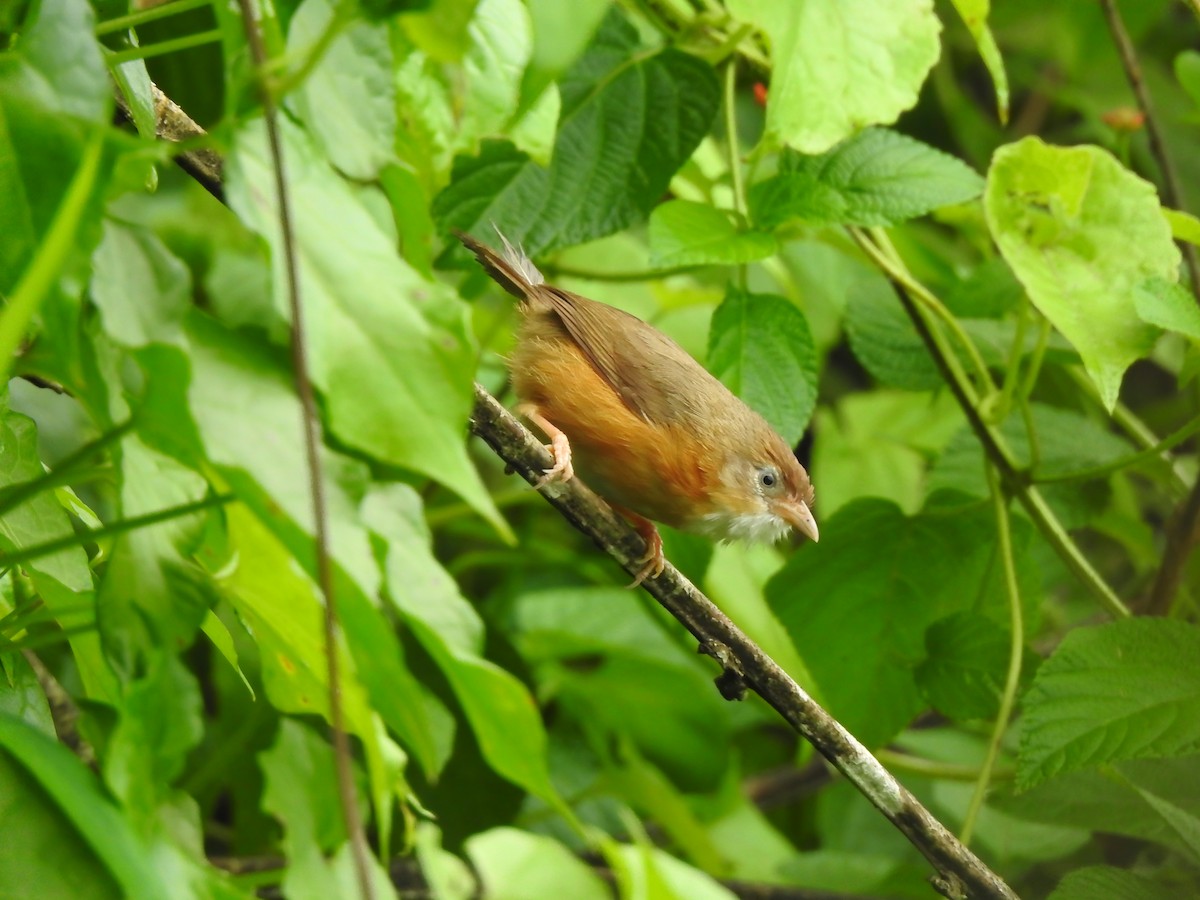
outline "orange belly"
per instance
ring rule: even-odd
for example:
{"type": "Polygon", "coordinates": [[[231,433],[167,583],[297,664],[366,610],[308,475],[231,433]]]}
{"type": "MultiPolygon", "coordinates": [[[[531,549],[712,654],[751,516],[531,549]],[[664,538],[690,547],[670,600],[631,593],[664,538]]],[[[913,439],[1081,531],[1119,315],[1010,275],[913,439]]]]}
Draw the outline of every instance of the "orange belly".
{"type": "Polygon", "coordinates": [[[678,528],[687,528],[690,521],[710,512],[711,450],[703,445],[703,436],[690,435],[675,427],[652,424],[631,410],[570,338],[547,325],[528,321],[509,363],[515,390],[522,402],[534,404],[548,421],[563,431],[571,444],[573,465],[587,484],[603,497],[638,514],[678,528]]]}

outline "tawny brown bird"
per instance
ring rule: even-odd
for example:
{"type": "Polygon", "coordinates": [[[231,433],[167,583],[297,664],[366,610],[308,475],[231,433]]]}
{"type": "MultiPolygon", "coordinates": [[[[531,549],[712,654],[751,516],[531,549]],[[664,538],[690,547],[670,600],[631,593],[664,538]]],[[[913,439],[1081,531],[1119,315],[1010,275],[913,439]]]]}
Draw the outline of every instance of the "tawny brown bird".
{"type": "Polygon", "coordinates": [[[759,416],[666,335],[632,315],[546,283],[536,265],[497,230],[504,249],[498,253],[466,233],[455,232],[496,282],[518,299],[522,321],[509,365],[520,413],[547,435],[555,462],[538,486],[582,474],[584,481],[633,524],[648,547],[634,585],[661,573],[665,565],[661,538],[652,521],[717,539],[779,540],[792,526],[815,542],[819,532],[812,513],[813,489],[808,475],[784,440],[759,416]]]}

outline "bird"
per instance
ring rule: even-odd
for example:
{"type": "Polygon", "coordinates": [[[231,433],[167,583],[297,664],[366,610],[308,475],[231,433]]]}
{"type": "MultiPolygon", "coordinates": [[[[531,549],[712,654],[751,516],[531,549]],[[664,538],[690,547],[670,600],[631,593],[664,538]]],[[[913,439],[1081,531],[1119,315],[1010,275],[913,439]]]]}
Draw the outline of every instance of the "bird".
{"type": "Polygon", "coordinates": [[[518,404],[515,410],[544,433],[554,462],[537,483],[537,487],[579,476],[637,529],[647,547],[631,589],[665,569],[662,539],[654,522],[717,540],[777,541],[794,528],[815,543],[819,538],[811,479],[788,445],[767,422],[665,334],[629,313],[549,284],[529,257],[495,228],[502,245],[500,253],[463,231],[454,231],[492,279],[519,301],[520,324],[508,365],[518,404]]]}

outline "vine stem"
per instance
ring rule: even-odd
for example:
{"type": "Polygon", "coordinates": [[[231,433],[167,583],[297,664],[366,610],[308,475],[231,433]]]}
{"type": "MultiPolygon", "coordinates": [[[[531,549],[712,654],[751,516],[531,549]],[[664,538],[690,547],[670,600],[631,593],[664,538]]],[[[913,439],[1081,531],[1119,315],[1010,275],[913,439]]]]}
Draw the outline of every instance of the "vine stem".
{"type": "Polygon", "coordinates": [[[264,80],[268,58],[251,0],[239,0],[243,23],[252,61],[256,69],[273,169],[291,326],[291,351],[293,375],[302,410],[305,451],[314,521],[314,538],[318,586],[324,598],[324,634],[330,716],[339,802],[344,825],[350,842],[360,894],[364,900],[373,900],[374,896],[366,837],[360,820],[351,764],[349,740],[344,725],[338,643],[339,630],[337,605],[332,576],[324,479],[319,457],[320,427],[313,389],[309,376],[306,335],[300,293],[297,252],[275,99],[264,80]]]}
{"type": "Polygon", "coordinates": [[[977,819],[991,782],[1002,739],[1011,718],[1019,685],[1024,646],[1024,627],[1019,586],[1014,557],[1007,496],[995,467],[988,465],[987,470],[990,489],[995,509],[998,539],[1010,616],[1011,643],[1007,674],[994,726],[985,757],[959,836],[964,845],[969,845],[977,819]]]}
{"type": "Polygon", "coordinates": [[[1068,566],[1108,612],[1118,618],[1130,617],[1130,611],[1082,553],[1036,487],[1029,482],[1028,473],[1021,468],[1000,433],[983,415],[980,397],[964,371],[961,363],[944,337],[927,318],[913,296],[936,297],[916,280],[897,257],[889,257],[866,232],[852,226],[848,232],[864,252],[878,265],[898,289],[899,298],[981,444],[987,457],[997,469],[1005,485],[1010,489],[1047,540],[1068,566]]]}

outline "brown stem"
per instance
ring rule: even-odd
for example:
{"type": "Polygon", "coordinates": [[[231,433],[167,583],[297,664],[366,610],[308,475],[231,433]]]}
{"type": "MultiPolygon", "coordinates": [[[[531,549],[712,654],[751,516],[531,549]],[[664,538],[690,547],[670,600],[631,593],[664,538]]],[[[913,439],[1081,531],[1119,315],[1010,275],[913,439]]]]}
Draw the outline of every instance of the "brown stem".
{"type": "Polygon", "coordinates": [[[1145,610],[1149,615],[1165,615],[1169,613],[1174,599],[1182,582],[1185,568],[1192,551],[1200,542],[1200,478],[1198,478],[1189,495],[1172,517],[1166,530],[1166,543],[1162,561],[1149,595],[1145,610]]]}
{"type": "MultiPolygon", "coordinates": [[[[1160,167],[1163,178],[1163,194],[1168,206],[1182,210],[1182,193],[1177,173],[1166,147],[1162,131],[1153,106],[1153,102],[1144,80],[1135,49],[1123,22],[1115,0],[1100,0],[1100,4],[1132,90],[1144,117],[1151,150],[1160,167]]],[[[1188,268],[1193,294],[1200,304],[1200,262],[1195,245],[1180,241],[1180,245],[1188,268]]]]}
{"type": "MultiPolygon", "coordinates": [[[[298,263],[276,106],[273,96],[260,77],[258,84],[273,167],[285,266],[286,285],[291,321],[291,356],[293,375],[302,410],[305,451],[314,521],[314,538],[318,584],[324,599],[324,633],[331,729],[341,814],[351,845],[360,894],[366,900],[374,900],[367,843],[359,813],[352,771],[349,741],[344,725],[338,645],[338,614],[330,559],[325,488],[319,453],[320,424],[308,368],[306,335],[299,290],[298,263]]],[[[267,55],[251,0],[239,0],[247,41],[254,66],[260,74],[267,64],[267,55]]]]}

